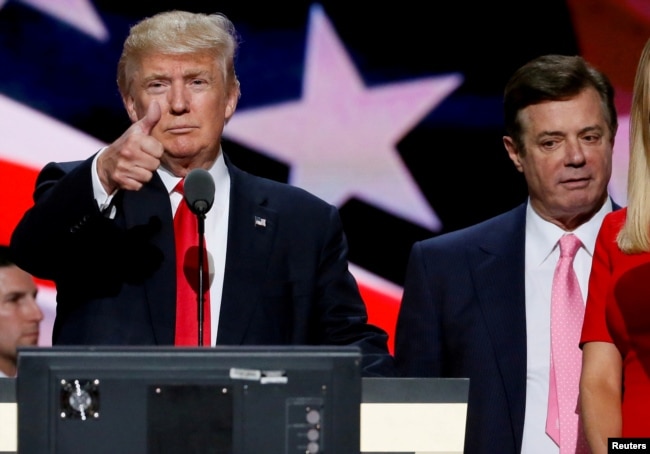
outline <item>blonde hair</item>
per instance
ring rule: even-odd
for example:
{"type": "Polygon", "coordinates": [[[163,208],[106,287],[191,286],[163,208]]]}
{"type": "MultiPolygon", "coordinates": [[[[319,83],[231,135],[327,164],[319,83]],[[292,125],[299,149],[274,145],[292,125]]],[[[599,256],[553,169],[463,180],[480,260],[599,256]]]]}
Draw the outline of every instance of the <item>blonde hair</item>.
{"type": "Polygon", "coordinates": [[[121,95],[125,96],[129,94],[132,74],[135,65],[145,56],[151,54],[167,54],[176,55],[181,54],[208,53],[217,59],[224,74],[226,85],[232,89],[239,90],[239,82],[235,73],[234,62],[239,42],[233,23],[224,15],[220,13],[210,14],[194,13],[175,10],[157,14],[151,17],[144,19],[132,27],[128,36],[125,41],[117,70],[117,82],[121,95]]]}
{"type": "Polygon", "coordinates": [[[643,48],[635,76],[629,128],[629,162],[627,192],[627,213],[625,223],[617,238],[617,243],[622,252],[631,253],[650,251],[650,141],[650,38],[643,48]]]}

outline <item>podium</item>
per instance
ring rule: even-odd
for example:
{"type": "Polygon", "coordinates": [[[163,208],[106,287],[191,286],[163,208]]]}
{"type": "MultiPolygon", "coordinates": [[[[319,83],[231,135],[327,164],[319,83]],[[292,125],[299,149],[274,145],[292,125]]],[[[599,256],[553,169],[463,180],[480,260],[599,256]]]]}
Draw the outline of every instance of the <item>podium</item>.
{"type": "Polygon", "coordinates": [[[96,454],[247,454],[260,452],[294,454],[317,453],[358,454],[361,392],[360,351],[357,347],[317,347],[299,346],[265,347],[243,346],[218,346],[209,348],[183,347],[74,347],[26,348],[19,350],[16,393],[18,405],[18,452],[22,454],[76,454],[87,451],[96,454]]]}
{"type": "Polygon", "coordinates": [[[16,453],[17,422],[16,389],[16,378],[10,378],[0,377],[0,454],[16,453]]]}
{"type": "Polygon", "coordinates": [[[464,444],[469,386],[469,379],[463,378],[363,378],[360,429],[361,450],[362,454],[386,453],[431,454],[463,454],[464,444]]]}
{"type": "Polygon", "coordinates": [[[356,348],[244,347],[186,349],[172,348],[35,348],[19,350],[18,379],[0,379],[0,453],[75,454],[85,449],[97,454],[115,452],[153,454],[208,452],[219,454],[248,454],[252,452],[363,454],[387,453],[414,454],[454,454],[463,452],[469,380],[461,378],[360,378],[360,352],[356,348]],[[196,450],[189,449],[190,440],[197,444],[196,450]],[[204,445],[214,447],[209,451],[201,450],[204,445]]]}

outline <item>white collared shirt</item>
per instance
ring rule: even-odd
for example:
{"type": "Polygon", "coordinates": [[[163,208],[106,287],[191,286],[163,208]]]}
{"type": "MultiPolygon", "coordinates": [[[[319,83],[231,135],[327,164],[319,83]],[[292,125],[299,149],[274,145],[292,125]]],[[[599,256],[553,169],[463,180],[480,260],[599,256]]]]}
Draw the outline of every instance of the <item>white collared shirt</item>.
{"type": "MultiPolygon", "coordinates": [[[[559,448],[545,432],[549,388],[551,293],[553,276],[559,256],[559,247],[557,243],[562,235],[568,233],[557,226],[541,218],[528,202],[526,217],[525,263],[526,322],[527,342],[527,369],[526,406],[522,450],[522,454],[550,454],[559,453],[559,448]]],[[[580,239],[583,245],[578,251],[574,260],[574,266],[584,300],[586,300],[590,270],[597,235],[603,219],[612,209],[612,203],[609,197],[602,208],[587,222],[572,232],[580,239]]]]}

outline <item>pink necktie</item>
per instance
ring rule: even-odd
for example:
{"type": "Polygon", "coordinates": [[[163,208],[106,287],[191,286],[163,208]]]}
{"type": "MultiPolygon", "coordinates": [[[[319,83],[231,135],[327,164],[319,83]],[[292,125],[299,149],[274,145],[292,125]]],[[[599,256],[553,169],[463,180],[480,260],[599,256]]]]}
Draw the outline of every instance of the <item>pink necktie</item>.
{"type": "MultiPolygon", "coordinates": [[[[176,252],[177,298],[176,316],[175,345],[188,346],[198,346],[198,288],[199,284],[198,271],[198,220],[183,198],[178,206],[174,219],[174,225],[176,252]]],[[[204,302],[203,346],[211,346],[210,321],[209,280],[207,255],[204,248],[204,302]]],[[[173,191],[183,194],[183,179],[177,185],[173,191]]]]}
{"type": "Polygon", "coordinates": [[[579,340],[584,314],[584,305],[576,274],[573,268],[573,260],[582,243],[574,234],[566,234],[560,240],[560,258],[556,267],[552,286],[551,317],[551,358],[549,384],[549,395],[546,432],[559,445],[561,454],[588,453],[587,447],[578,414],[578,400],[581,365],[581,352],[579,348],[579,340]]]}

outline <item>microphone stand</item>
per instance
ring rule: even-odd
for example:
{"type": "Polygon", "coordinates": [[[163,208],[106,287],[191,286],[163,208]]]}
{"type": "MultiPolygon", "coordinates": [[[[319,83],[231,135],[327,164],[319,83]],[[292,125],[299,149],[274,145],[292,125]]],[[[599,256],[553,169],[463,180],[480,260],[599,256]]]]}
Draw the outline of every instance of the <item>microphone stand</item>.
{"type": "Polygon", "coordinates": [[[204,236],[205,228],[205,213],[202,212],[197,214],[199,243],[198,254],[198,290],[197,294],[198,314],[198,346],[203,346],[203,340],[204,308],[204,260],[205,240],[204,236]]]}
{"type": "Polygon", "coordinates": [[[198,230],[198,290],[197,294],[198,314],[198,346],[203,346],[204,304],[204,271],[205,239],[204,235],[205,227],[205,218],[206,214],[210,209],[214,200],[215,187],[213,179],[209,172],[201,168],[196,168],[189,171],[185,178],[184,189],[184,197],[191,211],[197,216],[198,230]]]}

